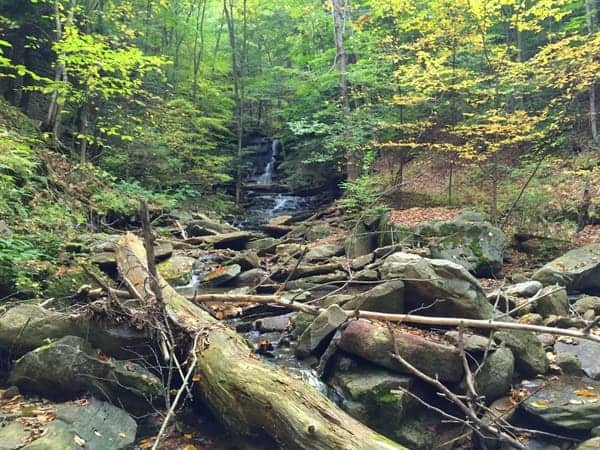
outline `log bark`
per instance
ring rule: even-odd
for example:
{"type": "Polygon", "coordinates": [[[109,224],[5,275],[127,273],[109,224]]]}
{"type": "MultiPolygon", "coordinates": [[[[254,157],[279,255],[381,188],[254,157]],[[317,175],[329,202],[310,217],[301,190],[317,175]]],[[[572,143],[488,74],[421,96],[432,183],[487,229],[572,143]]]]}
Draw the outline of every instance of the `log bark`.
{"type": "MultiPolygon", "coordinates": [[[[280,447],[294,449],[403,449],[404,447],[378,434],[340,410],[331,402],[305,383],[292,377],[282,370],[265,365],[252,352],[245,340],[230,328],[212,318],[209,314],[180,295],[158,275],[158,279],[166,312],[173,323],[194,338],[200,334],[205,345],[199,347],[196,353],[196,365],[200,380],[201,391],[205,401],[215,415],[225,426],[238,434],[249,435],[265,433],[278,443],[280,447]]],[[[143,298],[152,298],[145,250],[141,240],[129,232],[121,238],[116,254],[120,273],[143,298]]]]}

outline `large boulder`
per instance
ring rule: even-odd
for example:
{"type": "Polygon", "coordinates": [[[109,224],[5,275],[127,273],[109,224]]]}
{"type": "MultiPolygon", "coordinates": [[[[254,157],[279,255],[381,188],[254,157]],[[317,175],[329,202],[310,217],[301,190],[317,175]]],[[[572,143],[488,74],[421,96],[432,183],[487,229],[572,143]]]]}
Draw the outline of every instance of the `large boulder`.
{"type": "Polygon", "coordinates": [[[555,286],[545,286],[538,294],[535,303],[535,311],[543,317],[548,317],[552,315],[561,316],[567,316],[569,312],[569,303],[566,289],[555,286]]]}
{"type": "Polygon", "coordinates": [[[545,285],[549,285],[558,284],[565,287],[570,292],[582,292],[589,293],[600,292],[600,243],[595,243],[571,250],[560,257],[550,262],[534,273],[533,279],[541,282],[545,285]]]}
{"type": "Polygon", "coordinates": [[[309,262],[327,260],[336,256],[341,256],[344,252],[344,247],[339,245],[331,244],[326,244],[318,246],[312,248],[305,254],[304,259],[309,262]]]}
{"type": "Polygon", "coordinates": [[[349,258],[354,258],[371,253],[377,247],[378,239],[378,234],[371,231],[361,222],[354,227],[350,232],[344,243],[345,253],[349,258]]]}
{"type": "Polygon", "coordinates": [[[497,272],[501,269],[506,248],[508,244],[508,237],[498,228],[486,221],[472,220],[468,217],[464,218],[460,216],[452,221],[435,222],[419,225],[413,230],[419,243],[430,248],[432,257],[454,261],[461,265],[474,274],[482,276],[488,276],[497,272]]]}
{"type": "Polygon", "coordinates": [[[237,231],[235,227],[225,223],[221,223],[206,216],[199,213],[194,220],[187,222],[186,231],[188,235],[193,237],[206,236],[229,233],[237,231]]]}
{"type": "MultiPolygon", "coordinates": [[[[394,339],[400,355],[408,362],[431,377],[438,377],[441,381],[455,382],[459,381],[463,374],[462,362],[457,348],[444,342],[438,342],[417,333],[413,333],[395,328],[394,333],[394,339]]],[[[360,357],[378,365],[400,373],[409,373],[405,367],[393,357],[395,346],[388,328],[382,324],[360,319],[350,322],[341,335],[338,345],[342,350],[360,357]]]]}
{"type": "Polygon", "coordinates": [[[133,362],[113,359],[92,348],[88,343],[81,338],[73,336],[67,336],[56,341],[38,348],[24,355],[15,362],[9,378],[10,382],[24,390],[52,398],[67,396],[73,396],[87,392],[92,392],[100,398],[122,405],[128,410],[138,413],[145,411],[158,399],[163,395],[163,386],[159,378],[138,364],[133,362]]]}
{"type": "Polygon", "coordinates": [[[56,412],[56,417],[35,440],[21,448],[25,450],[78,450],[82,448],[89,450],[99,450],[112,449],[117,450],[129,448],[135,440],[137,425],[134,419],[124,411],[108,403],[91,398],[87,403],[66,403],[57,405],[56,412]]]}
{"type": "Polygon", "coordinates": [[[405,300],[407,311],[423,308],[423,314],[478,319],[490,319],[493,314],[493,306],[489,303],[483,290],[476,279],[462,266],[451,261],[436,259],[423,258],[417,255],[401,252],[397,252],[386,258],[380,268],[381,279],[400,279],[404,281],[406,287],[405,300]]]}
{"type": "Polygon", "coordinates": [[[588,432],[600,424],[600,404],[598,396],[600,392],[600,382],[584,377],[565,376],[559,379],[548,381],[541,389],[537,386],[532,386],[534,393],[521,403],[523,410],[539,419],[551,427],[561,427],[573,431],[588,432]]]}

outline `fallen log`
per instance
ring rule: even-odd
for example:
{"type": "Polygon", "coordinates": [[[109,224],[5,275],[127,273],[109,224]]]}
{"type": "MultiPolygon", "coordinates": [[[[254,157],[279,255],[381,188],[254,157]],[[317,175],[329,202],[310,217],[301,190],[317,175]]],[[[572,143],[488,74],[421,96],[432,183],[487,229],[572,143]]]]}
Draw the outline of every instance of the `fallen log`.
{"type": "MultiPolygon", "coordinates": [[[[228,428],[240,435],[266,434],[284,449],[403,449],[404,447],[378,434],[345,413],[311,387],[289,375],[285,371],[265,365],[252,352],[245,340],[232,329],[212,318],[210,314],[180,295],[158,275],[158,282],[167,315],[174,324],[195,339],[200,335],[204,345],[199,345],[195,357],[200,387],[204,400],[216,417],[228,428]]],[[[120,239],[116,253],[118,267],[130,290],[134,290],[137,297],[152,301],[155,297],[150,286],[146,255],[142,241],[129,232],[120,239]]]]}

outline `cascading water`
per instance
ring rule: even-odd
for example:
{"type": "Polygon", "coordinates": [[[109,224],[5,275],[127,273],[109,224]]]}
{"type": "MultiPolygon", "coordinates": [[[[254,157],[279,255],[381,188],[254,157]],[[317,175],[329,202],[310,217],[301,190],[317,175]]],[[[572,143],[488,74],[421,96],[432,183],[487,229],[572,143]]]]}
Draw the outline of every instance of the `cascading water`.
{"type": "Polygon", "coordinates": [[[244,216],[236,225],[245,228],[254,228],[266,222],[273,217],[281,215],[291,215],[302,212],[309,211],[313,206],[315,198],[282,192],[282,185],[278,183],[277,165],[280,154],[280,142],[276,139],[270,139],[255,146],[254,166],[249,178],[250,184],[255,185],[255,189],[250,188],[246,193],[246,198],[248,202],[244,216]]]}
{"type": "Polygon", "coordinates": [[[264,185],[268,185],[272,184],[273,174],[276,162],[277,162],[278,150],[278,143],[277,139],[273,139],[271,146],[271,158],[267,164],[263,173],[259,176],[257,180],[257,184],[264,185]]]}

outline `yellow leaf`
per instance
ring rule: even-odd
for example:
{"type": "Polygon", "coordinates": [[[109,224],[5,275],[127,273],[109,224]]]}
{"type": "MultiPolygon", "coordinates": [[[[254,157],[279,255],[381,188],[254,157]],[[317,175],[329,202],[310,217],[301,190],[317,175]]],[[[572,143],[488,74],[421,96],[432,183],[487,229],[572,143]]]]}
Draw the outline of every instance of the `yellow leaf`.
{"type": "Polygon", "coordinates": [[[548,407],[548,403],[545,401],[534,400],[531,404],[536,408],[544,408],[548,407]]]}

